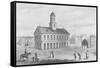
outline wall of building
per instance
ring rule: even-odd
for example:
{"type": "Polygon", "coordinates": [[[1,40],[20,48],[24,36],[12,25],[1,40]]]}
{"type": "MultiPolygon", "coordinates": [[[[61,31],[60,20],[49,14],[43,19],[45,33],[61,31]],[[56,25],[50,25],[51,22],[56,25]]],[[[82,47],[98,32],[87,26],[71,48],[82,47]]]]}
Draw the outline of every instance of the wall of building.
{"type": "Polygon", "coordinates": [[[41,44],[42,49],[48,49],[59,48],[63,48],[67,46],[68,46],[68,40],[67,42],[68,38],[67,34],[42,34],[42,38],[41,36],[42,40],[42,46],[41,44]]]}

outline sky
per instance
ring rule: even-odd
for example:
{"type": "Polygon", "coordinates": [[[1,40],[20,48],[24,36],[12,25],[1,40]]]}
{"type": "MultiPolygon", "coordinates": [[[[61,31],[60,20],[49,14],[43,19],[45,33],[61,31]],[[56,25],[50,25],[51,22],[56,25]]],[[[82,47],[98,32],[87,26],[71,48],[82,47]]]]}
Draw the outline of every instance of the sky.
{"type": "Polygon", "coordinates": [[[34,36],[34,32],[38,25],[39,26],[49,27],[50,19],[50,15],[52,11],[54,12],[56,16],[56,20],[55,20],[57,24],[57,28],[64,28],[72,35],[79,35],[84,34],[89,35],[93,34],[96,35],[96,8],[90,7],[82,7],[70,6],[66,6],[52,5],[36,4],[21,3],[17,3],[17,7],[16,14],[17,14],[16,21],[17,31],[16,29],[17,36],[34,36]]]}

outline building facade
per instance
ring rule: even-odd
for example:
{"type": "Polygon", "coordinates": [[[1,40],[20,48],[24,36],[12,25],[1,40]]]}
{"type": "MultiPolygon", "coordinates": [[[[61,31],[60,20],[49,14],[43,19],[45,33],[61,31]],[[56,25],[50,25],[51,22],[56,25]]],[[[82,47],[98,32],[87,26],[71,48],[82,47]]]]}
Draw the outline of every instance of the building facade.
{"type": "Polygon", "coordinates": [[[90,47],[96,47],[96,36],[95,35],[91,35],[90,38],[90,47]]]}
{"type": "Polygon", "coordinates": [[[66,48],[64,47],[68,46],[68,44],[69,32],[68,32],[63,28],[57,28],[56,26],[55,17],[56,17],[53,11],[50,15],[50,20],[49,27],[45,27],[37,26],[37,27],[34,33],[35,41],[35,48],[43,50],[51,49],[62,48],[66,48]]]}

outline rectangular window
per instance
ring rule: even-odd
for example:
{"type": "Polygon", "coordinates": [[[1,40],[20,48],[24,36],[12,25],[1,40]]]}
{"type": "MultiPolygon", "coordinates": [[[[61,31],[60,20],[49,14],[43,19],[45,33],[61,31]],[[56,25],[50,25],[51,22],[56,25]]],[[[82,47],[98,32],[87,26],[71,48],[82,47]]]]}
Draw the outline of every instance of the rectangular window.
{"type": "Polygon", "coordinates": [[[46,44],[44,42],[44,49],[46,49],[46,44]]]}
{"type": "Polygon", "coordinates": [[[51,41],[52,39],[52,34],[51,36],[51,41]]]}
{"type": "Polygon", "coordinates": [[[55,34],[54,36],[54,41],[55,39],[55,34]]]}
{"type": "Polygon", "coordinates": [[[44,34],[44,40],[46,40],[46,36],[44,34]]]}
{"type": "Polygon", "coordinates": [[[55,47],[55,42],[54,44],[54,49],[55,47]]]}
{"type": "Polygon", "coordinates": [[[47,40],[49,40],[49,35],[47,35],[47,40]]]}
{"type": "Polygon", "coordinates": [[[52,43],[50,43],[50,48],[52,48],[52,43]]]}
{"type": "Polygon", "coordinates": [[[49,49],[49,43],[47,43],[47,49],[49,49]]]}

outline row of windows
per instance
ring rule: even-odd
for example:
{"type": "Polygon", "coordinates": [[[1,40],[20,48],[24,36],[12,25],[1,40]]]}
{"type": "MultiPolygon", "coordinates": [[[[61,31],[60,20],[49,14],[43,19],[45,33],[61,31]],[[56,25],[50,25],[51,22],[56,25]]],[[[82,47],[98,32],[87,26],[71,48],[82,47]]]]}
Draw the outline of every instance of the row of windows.
{"type": "Polygon", "coordinates": [[[44,35],[44,40],[54,40],[59,39],[57,40],[62,39],[64,39],[65,41],[66,37],[67,36],[63,36],[59,35],[61,36],[55,35],[44,35]]]}
{"type": "Polygon", "coordinates": [[[61,42],[63,43],[44,43],[44,49],[48,49],[55,48],[61,48],[66,46],[66,42],[61,42]]]}

